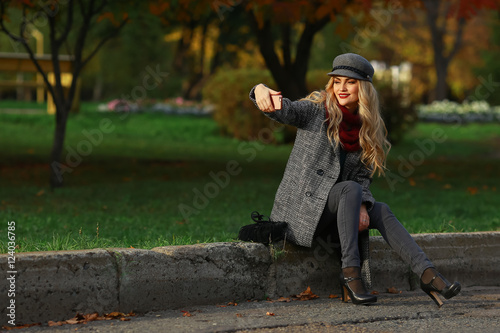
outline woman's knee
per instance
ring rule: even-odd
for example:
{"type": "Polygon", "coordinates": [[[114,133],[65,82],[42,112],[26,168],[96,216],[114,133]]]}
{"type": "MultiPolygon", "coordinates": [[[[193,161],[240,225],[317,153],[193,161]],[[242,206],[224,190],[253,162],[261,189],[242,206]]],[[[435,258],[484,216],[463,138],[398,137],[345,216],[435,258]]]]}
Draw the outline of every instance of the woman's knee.
{"type": "Polygon", "coordinates": [[[362,188],[360,184],[354,181],[349,180],[341,183],[343,186],[343,192],[345,193],[350,192],[359,193],[361,196],[362,190],[362,188]]]}
{"type": "Polygon", "coordinates": [[[375,202],[375,203],[369,213],[370,219],[373,220],[377,220],[382,219],[388,216],[389,215],[393,214],[389,207],[386,203],[380,202],[375,202]]]}

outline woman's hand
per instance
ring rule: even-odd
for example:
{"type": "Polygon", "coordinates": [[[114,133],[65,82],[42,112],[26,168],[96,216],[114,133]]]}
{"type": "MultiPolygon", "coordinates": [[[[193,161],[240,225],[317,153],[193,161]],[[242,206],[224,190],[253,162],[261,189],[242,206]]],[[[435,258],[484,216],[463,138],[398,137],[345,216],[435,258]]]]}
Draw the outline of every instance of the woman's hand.
{"type": "Polygon", "coordinates": [[[272,94],[280,93],[271,89],[262,84],[258,84],[254,90],[256,102],[260,110],[264,112],[272,112],[276,111],[273,105],[271,97],[271,93],[272,94]]]}
{"type": "Polygon", "coordinates": [[[363,231],[367,229],[368,229],[370,220],[365,204],[362,204],[361,207],[360,212],[359,229],[358,227],[359,232],[363,231]]]}

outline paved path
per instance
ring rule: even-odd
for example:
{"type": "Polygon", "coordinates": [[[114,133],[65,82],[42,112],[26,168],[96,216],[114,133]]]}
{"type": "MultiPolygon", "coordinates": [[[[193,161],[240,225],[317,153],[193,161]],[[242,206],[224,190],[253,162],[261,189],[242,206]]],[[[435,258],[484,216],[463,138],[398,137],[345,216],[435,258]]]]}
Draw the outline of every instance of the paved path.
{"type": "Polygon", "coordinates": [[[438,308],[430,298],[421,291],[404,292],[400,294],[381,293],[376,304],[369,306],[356,306],[351,303],[345,304],[338,299],[330,299],[326,297],[307,301],[277,302],[259,301],[239,303],[235,306],[231,305],[222,307],[216,305],[187,307],[176,310],[157,312],[134,317],[129,321],[102,321],[76,325],[66,325],[58,327],[34,327],[22,330],[29,333],[36,332],[170,332],[178,333],[205,332],[250,332],[254,333],[269,332],[424,332],[500,332],[500,287],[473,287],[465,289],[456,297],[446,302],[442,308],[438,308]],[[183,316],[186,312],[192,316],[183,316]]]}

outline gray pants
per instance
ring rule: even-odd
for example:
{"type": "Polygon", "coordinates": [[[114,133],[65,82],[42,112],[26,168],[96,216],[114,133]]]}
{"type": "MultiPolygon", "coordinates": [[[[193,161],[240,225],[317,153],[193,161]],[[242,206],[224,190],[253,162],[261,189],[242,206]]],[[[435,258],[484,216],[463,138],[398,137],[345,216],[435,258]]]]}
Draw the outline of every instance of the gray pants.
{"type": "MultiPolygon", "coordinates": [[[[360,267],[360,257],[358,243],[358,237],[359,215],[362,197],[362,188],[358,183],[351,181],[345,181],[336,184],[331,188],[326,205],[316,231],[316,235],[331,234],[334,242],[340,243],[342,256],[342,267],[360,267]]],[[[386,203],[376,202],[369,212],[370,222],[369,228],[378,230],[389,245],[411,268],[414,273],[421,277],[425,269],[434,266],[403,226],[394,215],[386,203]]]]}

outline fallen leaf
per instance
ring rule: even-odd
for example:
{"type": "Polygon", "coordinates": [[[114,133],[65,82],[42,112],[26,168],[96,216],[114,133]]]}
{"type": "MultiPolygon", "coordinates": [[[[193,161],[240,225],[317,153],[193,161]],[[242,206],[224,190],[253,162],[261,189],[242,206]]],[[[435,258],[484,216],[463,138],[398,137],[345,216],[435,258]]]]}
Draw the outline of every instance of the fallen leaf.
{"type": "Polygon", "coordinates": [[[370,293],[373,295],[379,295],[379,292],[375,290],[374,290],[370,293]]]}
{"type": "Polygon", "coordinates": [[[266,312],[266,315],[271,316],[275,316],[275,314],[271,312],[266,312]]]}
{"type": "Polygon", "coordinates": [[[278,302],[289,302],[292,300],[288,297],[281,297],[276,300],[278,302]]]}
{"type": "Polygon", "coordinates": [[[62,322],[48,321],[48,323],[47,323],[49,327],[57,326],[61,326],[63,325],[62,322]]]}
{"type": "Polygon", "coordinates": [[[91,321],[96,321],[109,320],[118,319],[122,321],[129,321],[131,316],[135,316],[135,313],[131,312],[126,314],[119,312],[114,312],[101,316],[97,313],[85,314],[81,314],[77,313],[74,317],[68,320],[64,321],[57,321],[59,322],[49,321],[47,326],[61,326],[67,324],[73,325],[78,324],[85,324],[91,321]]]}
{"type": "Polygon", "coordinates": [[[81,321],[75,318],[71,318],[73,319],[66,320],[64,323],[72,325],[80,323],[81,321]]]}
{"type": "Polygon", "coordinates": [[[238,314],[237,312],[236,317],[243,317],[243,315],[239,313],[238,314]]]}
{"type": "Polygon", "coordinates": [[[183,315],[183,317],[189,317],[193,316],[191,313],[187,312],[186,311],[183,315]]]}
{"type": "Polygon", "coordinates": [[[235,302],[229,302],[228,301],[227,306],[236,306],[239,305],[235,302]]]}
{"type": "Polygon", "coordinates": [[[334,294],[330,294],[329,297],[330,299],[339,298],[339,296],[334,294]]]}
{"type": "Polygon", "coordinates": [[[93,321],[97,320],[98,316],[99,317],[98,313],[91,313],[93,314],[88,314],[83,316],[86,321],[93,321]]]}
{"type": "Polygon", "coordinates": [[[292,295],[293,299],[302,301],[311,300],[317,298],[319,298],[320,297],[312,293],[310,287],[308,286],[306,290],[301,293],[296,295],[292,295]]]}
{"type": "Polygon", "coordinates": [[[395,294],[399,294],[403,292],[396,289],[398,288],[393,287],[391,287],[387,289],[387,292],[390,293],[395,294]]]}

